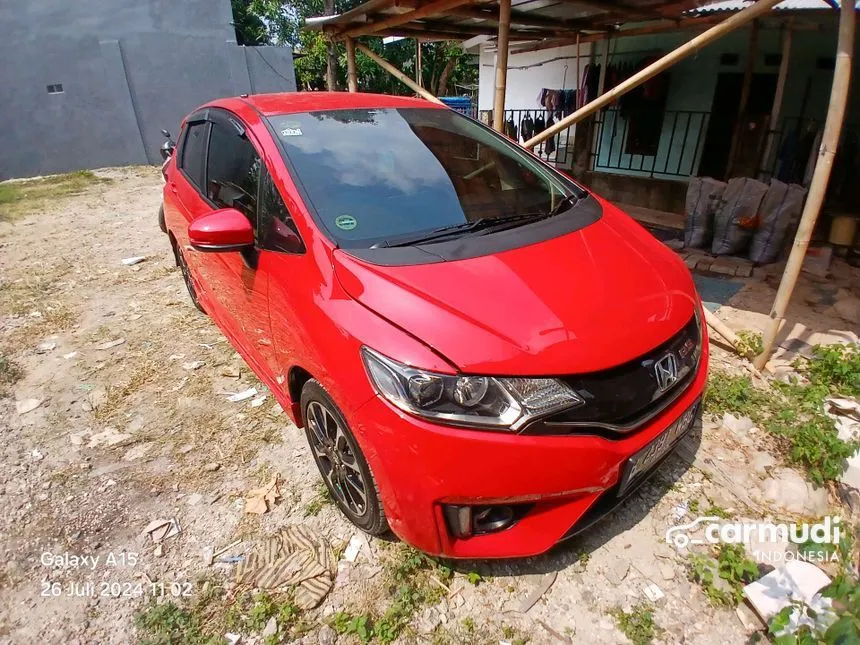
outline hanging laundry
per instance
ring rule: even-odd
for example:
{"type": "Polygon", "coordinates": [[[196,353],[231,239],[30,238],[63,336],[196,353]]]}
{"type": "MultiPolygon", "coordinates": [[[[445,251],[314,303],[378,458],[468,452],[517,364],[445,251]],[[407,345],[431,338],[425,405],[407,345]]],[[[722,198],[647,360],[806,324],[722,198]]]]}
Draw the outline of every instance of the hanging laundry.
{"type": "MultiPolygon", "coordinates": [[[[555,139],[555,135],[545,140],[544,151],[548,156],[554,153],[556,148],[555,139]]],[[[547,119],[546,124],[547,129],[553,126],[555,122],[551,114],[547,119]]]]}
{"type": "Polygon", "coordinates": [[[526,141],[533,137],[535,133],[535,123],[529,113],[526,113],[525,117],[521,120],[520,125],[520,132],[522,137],[524,141],[526,141]]]}
{"type": "Polygon", "coordinates": [[[514,122],[511,116],[505,123],[505,134],[516,142],[518,140],[517,131],[517,127],[514,122]]]}

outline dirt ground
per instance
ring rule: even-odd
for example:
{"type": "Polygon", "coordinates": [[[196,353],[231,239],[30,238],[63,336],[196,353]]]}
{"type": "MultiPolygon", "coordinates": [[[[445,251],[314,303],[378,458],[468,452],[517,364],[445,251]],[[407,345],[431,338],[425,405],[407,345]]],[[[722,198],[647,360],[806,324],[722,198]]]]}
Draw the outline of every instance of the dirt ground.
{"type": "MultiPolygon", "coordinates": [[[[241,540],[228,554],[241,555],[257,540],[293,523],[313,527],[340,552],[356,531],[320,493],[320,481],[303,436],[268,395],[262,405],[229,401],[227,396],[253,386],[265,390],[211,322],[193,308],[156,217],[161,198],[161,177],[153,167],[98,171],[111,180],[23,217],[0,222],[0,348],[23,369],[21,378],[0,397],[2,549],[0,604],[0,643],[137,643],[134,615],[153,600],[153,589],[176,582],[192,595],[203,593],[201,576],[232,577],[232,563],[204,564],[202,552],[241,540]],[[276,473],[281,475],[283,500],[262,517],[243,513],[243,493],[268,481],[276,473]],[[182,532],[162,542],[161,555],[142,531],[152,520],[176,518],[182,532]],[[63,560],[64,555],[99,556],[97,564],[63,560]],[[126,267],[121,260],[145,255],[141,263],[126,267]]],[[[666,596],[653,602],[658,643],[740,643],[753,632],[732,609],[715,609],[687,574],[687,559],[663,540],[678,505],[696,499],[755,517],[767,514],[760,491],[773,466],[749,437],[736,437],[708,420],[631,500],[592,530],[540,557],[508,562],[458,563],[440,602],[417,613],[402,641],[491,642],[529,638],[532,642],[625,643],[610,613],[616,608],[630,609],[645,600],[644,587],[654,583],[666,596]],[[552,582],[532,608],[520,611],[533,591],[552,582]],[[480,572],[484,580],[471,585],[468,572],[480,572]]],[[[357,642],[356,637],[337,636],[325,622],[336,611],[385,606],[388,593],[379,570],[391,543],[367,538],[354,563],[341,562],[335,588],[319,608],[304,615],[309,627],[300,640],[307,643],[357,642]]],[[[857,327],[836,315],[827,300],[817,299],[818,283],[804,283],[790,315],[804,328],[791,333],[806,342],[856,338],[857,327]]],[[[719,314],[735,329],[761,329],[774,291],[772,281],[750,281],[719,314]]],[[[714,344],[714,362],[738,369],[733,357],[714,344]]],[[[241,642],[262,642],[258,635],[245,634],[241,642]]]]}

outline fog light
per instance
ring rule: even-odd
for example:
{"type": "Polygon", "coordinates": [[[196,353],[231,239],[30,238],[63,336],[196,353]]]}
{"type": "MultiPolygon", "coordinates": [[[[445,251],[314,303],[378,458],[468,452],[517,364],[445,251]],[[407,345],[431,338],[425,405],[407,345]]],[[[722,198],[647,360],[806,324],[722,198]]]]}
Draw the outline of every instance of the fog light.
{"type": "Polygon", "coordinates": [[[519,509],[509,505],[489,506],[470,506],[444,505],[443,511],[449,531],[454,537],[465,538],[477,535],[493,533],[509,528],[526,511],[525,507],[519,509]]]}

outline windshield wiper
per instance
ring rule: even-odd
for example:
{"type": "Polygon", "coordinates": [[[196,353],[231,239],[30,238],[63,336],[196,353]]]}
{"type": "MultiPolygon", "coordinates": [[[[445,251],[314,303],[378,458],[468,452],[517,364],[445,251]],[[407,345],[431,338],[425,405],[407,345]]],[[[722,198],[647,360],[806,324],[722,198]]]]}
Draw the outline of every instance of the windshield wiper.
{"type": "Polygon", "coordinates": [[[560,200],[546,215],[549,217],[555,216],[567,208],[572,207],[583,197],[574,193],[571,193],[560,200]]]}
{"type": "Polygon", "coordinates": [[[486,217],[471,221],[439,228],[420,235],[391,242],[387,240],[374,244],[371,248],[408,246],[440,240],[456,235],[495,228],[502,230],[510,225],[526,220],[536,221],[551,216],[545,213],[529,213],[511,216],[504,216],[486,217]]]}

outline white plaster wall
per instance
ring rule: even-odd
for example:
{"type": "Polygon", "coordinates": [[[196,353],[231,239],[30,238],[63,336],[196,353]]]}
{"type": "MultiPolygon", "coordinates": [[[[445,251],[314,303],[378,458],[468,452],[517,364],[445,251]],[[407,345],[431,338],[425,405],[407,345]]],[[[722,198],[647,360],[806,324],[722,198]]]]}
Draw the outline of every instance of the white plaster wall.
{"type": "MultiPolygon", "coordinates": [[[[541,88],[560,89],[576,89],[576,45],[522,54],[510,54],[508,61],[508,70],[505,109],[535,109],[540,107],[536,99],[541,88]]],[[[490,45],[482,45],[480,55],[479,90],[478,102],[479,110],[491,110],[493,102],[496,52],[490,45]]],[[[580,73],[584,75],[585,67],[589,61],[591,43],[580,45],[580,73]]]]}

